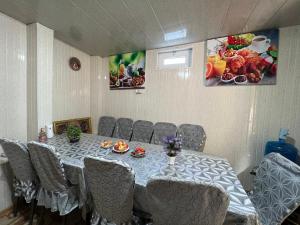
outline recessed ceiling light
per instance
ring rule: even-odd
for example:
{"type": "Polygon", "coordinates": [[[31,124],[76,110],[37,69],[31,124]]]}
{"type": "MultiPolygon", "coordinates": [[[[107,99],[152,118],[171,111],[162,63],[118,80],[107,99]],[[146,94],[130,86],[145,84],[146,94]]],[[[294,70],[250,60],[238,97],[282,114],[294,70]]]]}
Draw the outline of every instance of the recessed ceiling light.
{"type": "Polygon", "coordinates": [[[182,29],[182,30],[175,31],[173,32],[165,33],[164,37],[165,41],[169,41],[174,40],[185,38],[187,34],[187,30],[186,29],[182,29]]]}

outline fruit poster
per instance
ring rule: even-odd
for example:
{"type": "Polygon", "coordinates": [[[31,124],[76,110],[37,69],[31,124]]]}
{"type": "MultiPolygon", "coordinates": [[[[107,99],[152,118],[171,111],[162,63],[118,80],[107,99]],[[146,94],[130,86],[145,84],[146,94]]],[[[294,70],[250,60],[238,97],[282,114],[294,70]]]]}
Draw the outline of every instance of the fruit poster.
{"type": "Polygon", "coordinates": [[[110,89],[114,90],[121,89],[141,89],[145,88],[144,83],[145,85],[145,61],[146,51],[137,51],[139,52],[120,54],[115,55],[109,57],[109,65],[110,85],[110,89]]]}
{"type": "Polygon", "coordinates": [[[276,84],[276,80],[278,59],[278,51],[279,33],[278,29],[271,29],[273,30],[268,30],[235,35],[213,39],[207,41],[207,56],[206,61],[205,82],[206,86],[246,85],[271,85],[276,84]]]}

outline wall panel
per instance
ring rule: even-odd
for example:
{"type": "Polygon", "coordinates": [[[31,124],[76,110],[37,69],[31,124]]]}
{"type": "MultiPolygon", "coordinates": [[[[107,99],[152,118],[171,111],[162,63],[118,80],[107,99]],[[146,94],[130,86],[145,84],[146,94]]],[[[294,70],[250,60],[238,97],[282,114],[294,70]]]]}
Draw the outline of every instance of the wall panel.
{"type": "Polygon", "coordinates": [[[53,95],[53,120],[60,120],[76,118],[82,117],[86,117],[90,116],[90,56],[83,52],[60,41],[56,39],[54,41],[54,62],[53,95]],[[78,71],[73,71],[69,66],[69,59],[72,57],[77,57],[81,62],[81,69],[78,71]]]}
{"type": "MultiPolygon", "coordinates": [[[[0,13],[0,50],[1,48],[0,55],[0,137],[16,138],[25,141],[27,138],[27,127],[26,92],[26,25],[23,24],[0,13]]],[[[0,211],[10,206],[11,204],[11,193],[9,183],[7,179],[7,175],[9,171],[7,164],[5,165],[0,165],[0,211]]],[[[0,152],[4,151],[0,147],[0,152]]]]}

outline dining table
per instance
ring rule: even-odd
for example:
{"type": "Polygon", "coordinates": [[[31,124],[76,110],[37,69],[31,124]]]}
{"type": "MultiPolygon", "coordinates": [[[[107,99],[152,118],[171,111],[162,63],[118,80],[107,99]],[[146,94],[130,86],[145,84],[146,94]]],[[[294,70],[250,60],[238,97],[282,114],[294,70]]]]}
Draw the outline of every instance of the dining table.
{"type": "Polygon", "coordinates": [[[70,143],[66,134],[56,135],[52,138],[48,139],[47,144],[54,146],[57,152],[60,156],[64,167],[67,179],[73,184],[79,186],[79,205],[83,206],[87,203],[88,189],[85,181],[84,172],[84,157],[92,157],[123,161],[133,168],[135,175],[134,207],[145,212],[149,212],[149,208],[147,203],[146,186],[149,179],[153,176],[170,176],[183,180],[195,182],[199,181],[208,183],[221,185],[228,195],[230,200],[224,224],[245,225],[259,225],[257,213],[251,201],[239,180],[236,173],[233,169],[228,161],[224,158],[197,151],[184,149],[178,154],[174,165],[169,165],[168,157],[165,151],[164,146],[146,143],[131,141],[127,141],[130,150],[123,154],[114,153],[111,148],[105,149],[100,147],[100,143],[106,140],[110,140],[114,143],[120,139],[101,136],[94,134],[89,134],[83,133],[78,143],[70,143]],[[135,158],[129,153],[137,147],[145,148],[146,153],[144,158],[135,158]]]}

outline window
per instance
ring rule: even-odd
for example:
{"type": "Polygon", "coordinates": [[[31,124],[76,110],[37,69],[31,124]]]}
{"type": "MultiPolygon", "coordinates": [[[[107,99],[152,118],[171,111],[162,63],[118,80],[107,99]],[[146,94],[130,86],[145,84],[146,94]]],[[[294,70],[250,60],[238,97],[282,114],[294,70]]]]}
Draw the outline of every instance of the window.
{"type": "Polygon", "coordinates": [[[190,49],[183,49],[171,51],[159,52],[158,55],[158,68],[161,69],[175,69],[191,67],[192,61],[192,48],[188,48],[190,49]]]}

